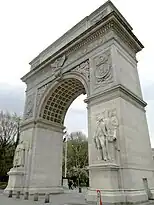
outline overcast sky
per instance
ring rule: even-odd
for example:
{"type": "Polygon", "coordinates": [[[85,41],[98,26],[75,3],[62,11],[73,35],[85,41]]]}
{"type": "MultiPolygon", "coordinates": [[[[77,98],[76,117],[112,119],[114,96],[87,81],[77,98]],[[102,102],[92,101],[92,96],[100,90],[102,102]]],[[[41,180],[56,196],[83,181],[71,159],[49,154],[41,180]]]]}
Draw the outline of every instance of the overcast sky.
{"type": "MultiPolygon", "coordinates": [[[[104,3],[104,0],[80,0],[76,1],[68,0],[12,0],[0,0],[0,109],[7,109],[10,111],[15,111],[19,113],[23,113],[24,95],[25,86],[20,80],[21,77],[29,71],[29,62],[48,46],[65,32],[104,3]]],[[[153,118],[154,114],[154,72],[153,63],[154,53],[153,55],[154,41],[153,39],[154,35],[153,22],[154,16],[153,7],[154,5],[153,0],[144,1],[138,0],[114,0],[112,1],[119,10],[132,26],[135,34],[143,44],[145,47],[137,56],[138,62],[138,68],[144,99],[148,103],[147,110],[147,116],[152,144],[154,147],[154,122],[153,118]]],[[[65,121],[65,123],[69,131],[81,130],[87,133],[87,119],[86,106],[83,102],[83,96],[81,96],[73,103],[68,112],[65,121]]]]}

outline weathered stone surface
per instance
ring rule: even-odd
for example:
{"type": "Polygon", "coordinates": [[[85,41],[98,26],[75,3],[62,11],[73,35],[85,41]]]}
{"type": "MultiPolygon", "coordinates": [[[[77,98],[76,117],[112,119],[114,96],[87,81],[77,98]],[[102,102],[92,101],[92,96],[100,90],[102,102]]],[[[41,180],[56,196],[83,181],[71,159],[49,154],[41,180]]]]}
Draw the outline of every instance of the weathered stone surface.
{"type": "Polygon", "coordinates": [[[87,194],[87,202],[96,202],[96,190],[100,188],[102,195],[104,204],[135,203],[146,202],[150,198],[154,198],[154,179],[153,174],[154,168],[145,112],[146,103],[142,100],[142,94],[137,69],[136,53],[142,50],[143,46],[132,32],[132,28],[110,1],[107,1],[104,5],[87,17],[54,43],[36,57],[31,63],[31,71],[21,79],[27,84],[27,94],[25,108],[24,121],[22,127],[21,139],[26,147],[25,152],[24,163],[16,163],[9,173],[9,182],[6,190],[14,189],[14,191],[18,189],[22,192],[29,191],[30,194],[38,193],[42,194],[49,193],[63,193],[63,188],[61,187],[62,171],[62,148],[63,124],[66,112],[73,100],[82,93],[87,94],[88,113],[89,147],[89,167],[90,187],[87,194]]]}

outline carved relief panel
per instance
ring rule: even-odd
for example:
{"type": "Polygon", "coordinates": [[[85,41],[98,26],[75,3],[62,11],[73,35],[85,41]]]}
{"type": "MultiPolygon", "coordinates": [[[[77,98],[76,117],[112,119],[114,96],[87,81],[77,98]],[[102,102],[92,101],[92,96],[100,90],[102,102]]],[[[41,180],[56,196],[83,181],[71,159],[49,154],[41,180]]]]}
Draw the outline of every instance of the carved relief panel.
{"type": "Polygon", "coordinates": [[[32,94],[27,96],[26,99],[25,107],[24,116],[24,120],[26,120],[32,117],[33,117],[34,105],[35,95],[33,92],[32,94]]]}
{"type": "Polygon", "coordinates": [[[92,73],[93,83],[93,90],[95,93],[97,89],[106,88],[113,82],[113,73],[112,62],[111,53],[110,49],[102,53],[94,58],[93,61],[92,65],[93,69],[92,73]]]}
{"type": "Polygon", "coordinates": [[[90,75],[89,64],[89,60],[88,60],[84,62],[83,62],[77,66],[73,69],[71,70],[77,72],[84,76],[85,80],[88,82],[90,79],[90,75]]]}
{"type": "Polygon", "coordinates": [[[118,128],[119,124],[116,112],[116,109],[107,109],[102,112],[95,115],[96,124],[95,129],[93,137],[93,141],[96,153],[97,153],[97,160],[100,160],[105,162],[116,163],[116,158],[117,142],[118,128]]]}
{"type": "Polygon", "coordinates": [[[99,56],[95,59],[95,85],[96,87],[98,86],[102,86],[100,85],[105,86],[107,84],[112,82],[113,78],[112,73],[112,69],[111,54],[109,50],[99,56]]]}
{"type": "MultiPolygon", "coordinates": [[[[87,82],[89,82],[90,78],[89,61],[90,60],[87,60],[83,62],[75,67],[70,71],[68,72],[72,73],[70,72],[75,72],[80,74],[84,77],[87,82]]],[[[51,65],[52,69],[55,68],[56,70],[55,69],[55,74],[54,76],[56,80],[60,80],[63,76],[62,72],[62,68],[61,66],[65,63],[63,62],[67,59],[64,57],[61,58],[57,60],[52,64],[51,65]]],[[[52,83],[54,81],[51,81],[37,89],[36,104],[35,111],[37,112],[39,106],[44,93],[45,93],[45,92],[52,83]]],[[[54,70],[53,73],[54,75],[54,70]]]]}
{"type": "Polygon", "coordinates": [[[57,80],[61,79],[62,77],[62,68],[66,60],[66,56],[64,54],[62,57],[58,58],[52,63],[51,62],[50,66],[53,72],[55,78],[57,78],[57,80]]]}
{"type": "Polygon", "coordinates": [[[41,101],[41,99],[45,91],[49,85],[50,84],[46,84],[46,85],[41,86],[43,87],[38,88],[37,92],[36,101],[36,105],[35,110],[37,113],[37,111],[39,107],[39,105],[41,101]]]}

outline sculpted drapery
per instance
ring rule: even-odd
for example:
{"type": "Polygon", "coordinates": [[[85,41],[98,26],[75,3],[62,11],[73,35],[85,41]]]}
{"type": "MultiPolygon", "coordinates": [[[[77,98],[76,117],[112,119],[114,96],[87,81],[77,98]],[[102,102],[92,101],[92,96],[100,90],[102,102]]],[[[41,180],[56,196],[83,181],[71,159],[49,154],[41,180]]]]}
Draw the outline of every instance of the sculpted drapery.
{"type": "MultiPolygon", "coordinates": [[[[118,118],[117,120],[116,113],[114,110],[109,111],[107,111],[107,117],[99,117],[97,120],[96,130],[94,136],[94,141],[96,148],[100,153],[101,159],[105,161],[107,161],[111,160],[108,143],[111,142],[115,141],[117,138],[118,118]]],[[[99,156],[98,157],[99,159],[99,156]]]]}
{"type": "Polygon", "coordinates": [[[15,151],[14,159],[13,163],[13,167],[23,167],[25,163],[25,148],[23,142],[19,143],[15,151]]]}

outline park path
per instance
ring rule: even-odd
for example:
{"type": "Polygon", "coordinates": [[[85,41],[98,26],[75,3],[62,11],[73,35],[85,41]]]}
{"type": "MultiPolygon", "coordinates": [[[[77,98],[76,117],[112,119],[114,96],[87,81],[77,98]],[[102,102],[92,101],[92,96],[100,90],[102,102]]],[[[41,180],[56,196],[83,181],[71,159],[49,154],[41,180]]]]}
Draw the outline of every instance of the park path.
{"type": "MultiPolygon", "coordinates": [[[[49,205],[68,205],[66,204],[73,205],[86,205],[85,197],[84,193],[78,193],[77,190],[72,190],[74,191],[67,191],[66,193],[62,194],[51,195],[50,198],[50,203],[46,203],[49,205]]],[[[24,200],[22,195],[20,199],[16,199],[14,195],[13,198],[9,198],[1,193],[0,194],[0,205],[41,205],[45,204],[44,202],[44,198],[43,196],[39,197],[39,201],[33,201],[33,197],[32,196],[28,199],[30,200],[24,200]]]]}

